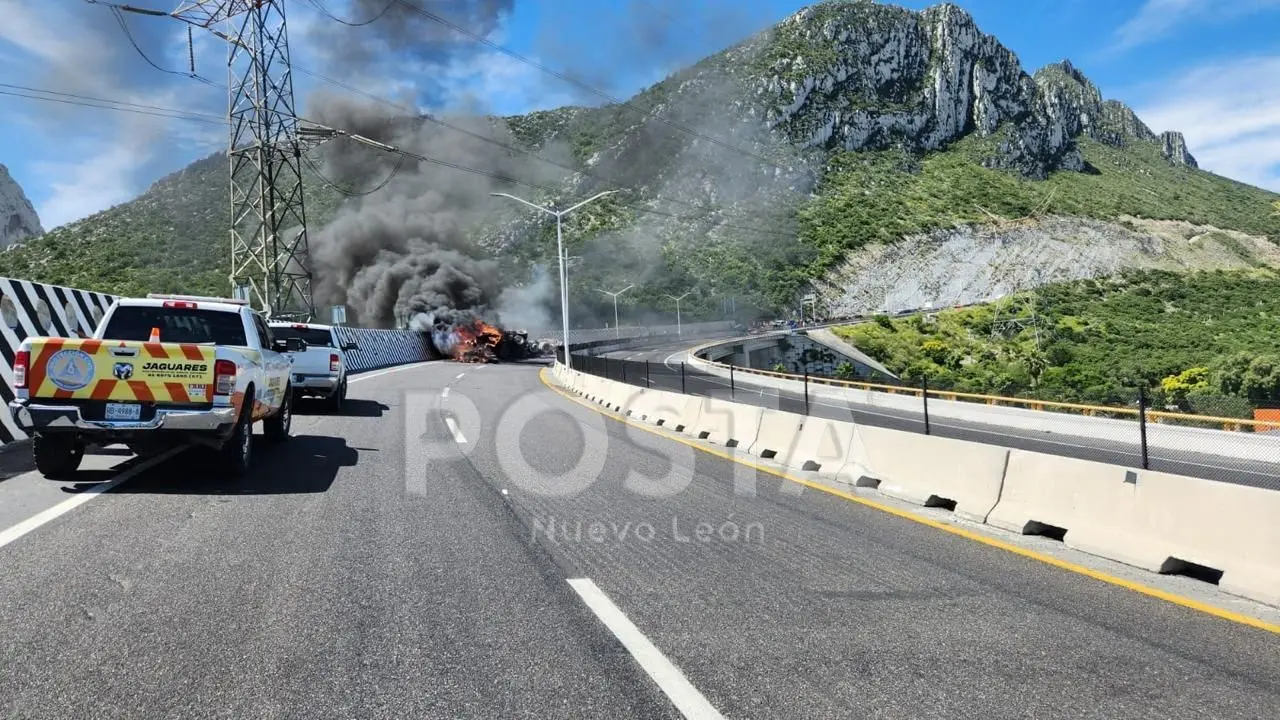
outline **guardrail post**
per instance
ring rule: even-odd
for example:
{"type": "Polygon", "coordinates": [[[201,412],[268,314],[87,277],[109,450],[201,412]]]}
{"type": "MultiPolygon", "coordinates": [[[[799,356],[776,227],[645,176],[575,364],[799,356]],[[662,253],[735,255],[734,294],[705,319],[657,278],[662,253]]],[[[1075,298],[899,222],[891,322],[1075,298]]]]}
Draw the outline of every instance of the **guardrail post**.
{"type": "Polygon", "coordinates": [[[685,362],[682,361],[680,365],[681,371],[681,394],[686,394],[685,371],[685,362]]]}
{"type": "Polygon", "coordinates": [[[927,435],[931,434],[929,410],[928,405],[928,388],[927,375],[922,378],[922,392],[924,419],[925,434],[927,435]]]}
{"type": "Polygon", "coordinates": [[[804,392],[805,414],[807,417],[810,413],[809,387],[809,375],[806,364],[804,372],[804,392]]]}
{"type": "Polygon", "coordinates": [[[1149,459],[1147,437],[1146,419],[1147,405],[1147,398],[1145,386],[1139,386],[1139,418],[1141,449],[1142,467],[1145,471],[1149,469],[1149,459]]]}

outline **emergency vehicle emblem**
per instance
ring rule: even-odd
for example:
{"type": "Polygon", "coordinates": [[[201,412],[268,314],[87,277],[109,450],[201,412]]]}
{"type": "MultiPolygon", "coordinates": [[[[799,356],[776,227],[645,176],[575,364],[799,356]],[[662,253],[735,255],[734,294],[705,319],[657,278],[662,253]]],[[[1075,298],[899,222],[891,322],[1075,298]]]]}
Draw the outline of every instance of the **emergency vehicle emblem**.
{"type": "Polygon", "coordinates": [[[77,391],[87,386],[94,380],[95,366],[92,358],[89,354],[77,349],[64,349],[53,354],[46,363],[46,373],[49,380],[57,387],[66,391],[77,391]]]}

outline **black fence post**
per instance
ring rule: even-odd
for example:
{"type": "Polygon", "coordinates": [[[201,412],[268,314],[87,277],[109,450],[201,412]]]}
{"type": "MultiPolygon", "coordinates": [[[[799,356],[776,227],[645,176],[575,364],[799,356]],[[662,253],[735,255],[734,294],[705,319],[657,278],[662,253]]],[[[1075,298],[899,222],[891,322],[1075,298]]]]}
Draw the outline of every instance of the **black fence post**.
{"type": "Polygon", "coordinates": [[[1141,449],[1142,467],[1145,471],[1149,469],[1149,460],[1146,423],[1147,405],[1148,401],[1145,386],[1139,386],[1139,418],[1141,449]]]}
{"type": "Polygon", "coordinates": [[[646,388],[651,388],[650,363],[648,359],[645,359],[644,363],[645,369],[645,384],[646,388]]]}
{"type": "Polygon", "coordinates": [[[609,370],[609,364],[607,356],[602,358],[603,364],[603,374],[606,379],[610,379],[609,370]]]}
{"type": "Polygon", "coordinates": [[[930,420],[928,402],[928,385],[927,376],[922,378],[922,391],[924,418],[925,434],[928,435],[931,433],[930,424],[930,420]]]}
{"type": "Polygon", "coordinates": [[[734,373],[734,367],[731,363],[729,366],[730,374],[731,396],[731,400],[736,398],[736,389],[734,373]]]}
{"type": "Polygon", "coordinates": [[[623,360],[620,361],[621,369],[621,381],[625,384],[627,381],[627,375],[626,371],[627,369],[628,361],[623,360]]]}
{"type": "Polygon", "coordinates": [[[682,361],[680,365],[681,371],[681,394],[686,394],[685,369],[685,363],[682,361]]]}
{"type": "Polygon", "coordinates": [[[810,413],[809,384],[809,374],[806,365],[804,372],[804,392],[805,414],[807,417],[810,413]]]}

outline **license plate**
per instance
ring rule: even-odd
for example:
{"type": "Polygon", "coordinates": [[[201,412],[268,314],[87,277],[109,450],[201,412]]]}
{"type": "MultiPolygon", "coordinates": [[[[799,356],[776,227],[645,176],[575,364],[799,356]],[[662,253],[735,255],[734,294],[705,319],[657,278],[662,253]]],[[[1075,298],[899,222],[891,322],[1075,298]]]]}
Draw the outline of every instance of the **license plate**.
{"type": "Polygon", "coordinates": [[[105,420],[138,420],[140,417],[141,406],[137,404],[115,403],[108,403],[105,408],[105,420]]]}

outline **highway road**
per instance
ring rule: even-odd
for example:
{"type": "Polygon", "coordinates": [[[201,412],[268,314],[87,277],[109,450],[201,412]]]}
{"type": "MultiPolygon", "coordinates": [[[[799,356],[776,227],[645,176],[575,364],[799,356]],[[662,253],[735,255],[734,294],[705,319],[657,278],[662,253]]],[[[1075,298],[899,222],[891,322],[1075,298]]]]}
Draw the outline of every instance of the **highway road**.
{"type": "MultiPolygon", "coordinates": [[[[7,718],[949,718],[1280,717],[1280,611],[1270,611],[1271,631],[1144,594],[758,471],[605,417],[545,386],[536,365],[467,366],[438,361],[354,378],[345,414],[333,417],[299,408],[290,442],[258,453],[256,470],[239,482],[219,477],[193,450],[150,463],[111,454],[91,457],[81,483],[51,482],[10,463],[0,482],[0,714],[7,718]]],[[[1193,579],[1149,577],[1161,587],[1200,596],[1207,605],[1243,608],[1193,579]]]]}
{"type": "MultiPolygon", "coordinates": [[[[1132,467],[1141,467],[1141,449],[1136,422],[1133,426],[1133,440],[1112,440],[1056,433],[1050,438],[1045,433],[999,425],[989,425],[951,418],[933,417],[930,423],[930,433],[940,436],[1132,467]]],[[[1266,463],[1228,456],[1149,447],[1149,469],[1207,479],[1280,490],[1280,461],[1266,463]]],[[[748,373],[737,374],[732,391],[728,379],[695,372],[690,366],[683,381],[684,392],[722,398],[802,414],[806,412],[803,392],[789,392],[759,385],[748,373]]],[[[811,415],[912,432],[924,432],[923,411],[914,412],[853,402],[810,397],[809,411],[811,415]]],[[[689,345],[707,342],[686,340],[656,344],[651,347],[620,350],[599,354],[604,357],[650,363],[649,374],[650,387],[681,392],[680,363],[687,361],[689,345]]],[[[634,374],[627,381],[644,386],[643,380],[634,374]]],[[[612,378],[621,379],[615,370],[612,378]]]]}

